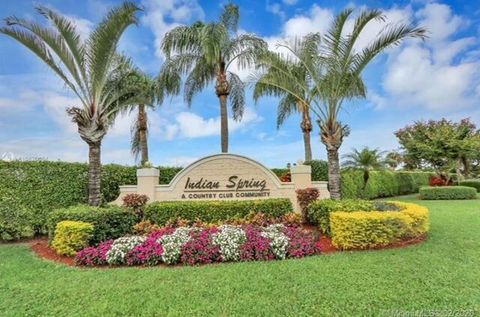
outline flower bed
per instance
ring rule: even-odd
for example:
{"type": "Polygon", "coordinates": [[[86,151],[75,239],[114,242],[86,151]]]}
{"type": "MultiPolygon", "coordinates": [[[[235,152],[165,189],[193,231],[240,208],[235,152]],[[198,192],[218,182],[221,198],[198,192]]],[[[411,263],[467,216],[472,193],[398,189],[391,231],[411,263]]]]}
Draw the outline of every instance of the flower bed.
{"type": "Polygon", "coordinates": [[[216,227],[180,227],[176,228],[164,227],[146,236],[128,236],[104,242],[96,247],[87,247],[76,254],[75,264],[86,266],[111,265],[154,265],[163,264],[172,265],[180,263],[187,265],[204,264],[218,262],[269,260],[303,257],[319,253],[318,243],[315,236],[297,226],[274,224],[264,227],[253,225],[237,226],[227,225],[216,227]]]}

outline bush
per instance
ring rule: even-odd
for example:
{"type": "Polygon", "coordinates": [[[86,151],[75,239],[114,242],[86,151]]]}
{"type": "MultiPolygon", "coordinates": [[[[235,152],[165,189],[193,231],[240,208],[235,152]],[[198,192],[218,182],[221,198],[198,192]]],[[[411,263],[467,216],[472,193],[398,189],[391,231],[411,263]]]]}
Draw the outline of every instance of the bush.
{"type": "Polygon", "coordinates": [[[60,255],[74,256],[77,252],[86,247],[93,234],[94,226],[90,223],[79,221],[62,221],[56,224],[55,235],[52,244],[52,248],[60,255]]]}
{"type": "Polygon", "coordinates": [[[128,194],[123,197],[123,205],[126,207],[130,208],[136,213],[139,218],[143,218],[144,208],[150,198],[146,195],[133,193],[132,194],[128,194]]]}
{"type": "MultiPolygon", "coordinates": [[[[64,208],[79,204],[85,204],[87,200],[88,168],[87,164],[52,161],[0,161],[0,197],[15,198],[18,202],[17,207],[29,212],[30,224],[35,233],[47,233],[47,223],[48,215],[53,209],[64,208]],[[10,189],[5,193],[4,189],[10,189]]],[[[107,164],[102,166],[101,180],[103,201],[107,202],[115,200],[119,194],[119,185],[136,184],[136,166],[124,166],[113,164],[107,164]]],[[[160,167],[160,184],[168,184],[181,168],[171,167],[160,167]]]]}
{"type": "Polygon", "coordinates": [[[302,217],[302,221],[303,223],[307,223],[309,222],[308,215],[308,206],[313,202],[317,200],[319,196],[319,192],[317,188],[306,188],[304,189],[297,189],[296,191],[297,199],[301,208],[302,217]]]}
{"type": "Polygon", "coordinates": [[[417,193],[420,187],[428,185],[430,177],[435,173],[427,172],[408,172],[404,171],[400,172],[395,172],[387,170],[379,171],[371,171],[368,182],[364,189],[363,171],[348,169],[350,170],[342,170],[341,174],[342,184],[341,190],[342,194],[342,198],[351,199],[356,198],[371,199],[383,197],[389,197],[408,194],[417,193]]]}
{"type": "Polygon", "coordinates": [[[362,200],[348,199],[338,200],[326,199],[316,201],[309,205],[308,209],[309,221],[313,224],[318,225],[322,232],[326,234],[330,234],[330,213],[337,211],[349,212],[356,211],[367,211],[373,209],[373,203],[369,201],[362,200]]]}
{"type": "Polygon", "coordinates": [[[401,209],[401,211],[391,211],[387,212],[375,211],[341,212],[335,212],[331,213],[330,217],[332,237],[332,243],[337,247],[343,249],[363,249],[380,246],[387,245],[401,239],[414,237],[425,233],[429,230],[428,213],[428,209],[419,205],[407,203],[396,203],[401,209]]]}
{"type": "Polygon", "coordinates": [[[328,162],[321,160],[310,160],[312,161],[307,161],[306,160],[305,165],[310,165],[311,167],[312,175],[311,173],[312,181],[328,181],[328,162]]]}
{"type": "Polygon", "coordinates": [[[480,179],[471,179],[469,180],[464,180],[459,182],[458,185],[463,186],[472,187],[476,189],[478,193],[479,191],[480,193],[480,179]]]}
{"type": "Polygon", "coordinates": [[[420,199],[427,200],[456,200],[471,199],[475,199],[477,195],[477,191],[475,188],[464,186],[444,186],[440,187],[422,187],[420,190],[420,199]]]}
{"type": "Polygon", "coordinates": [[[181,201],[159,202],[154,202],[148,205],[145,210],[145,220],[149,220],[159,225],[163,225],[170,221],[180,218],[191,221],[199,220],[203,222],[213,223],[219,221],[241,218],[245,218],[252,213],[263,213],[270,216],[279,217],[292,211],[293,209],[289,199],[262,199],[264,200],[222,201],[181,201]]]}
{"type": "Polygon", "coordinates": [[[59,209],[53,211],[50,215],[48,220],[49,236],[50,241],[53,238],[56,225],[60,222],[66,220],[87,222],[94,225],[94,229],[90,244],[96,244],[102,241],[113,239],[123,236],[131,232],[133,225],[137,222],[138,218],[133,212],[120,207],[113,206],[103,207],[95,207],[83,205],[78,205],[69,208],[59,209]]]}
{"type": "Polygon", "coordinates": [[[18,204],[18,201],[12,197],[0,196],[0,240],[6,240],[6,241],[32,237],[34,233],[31,223],[31,212],[24,207],[18,204]]]}

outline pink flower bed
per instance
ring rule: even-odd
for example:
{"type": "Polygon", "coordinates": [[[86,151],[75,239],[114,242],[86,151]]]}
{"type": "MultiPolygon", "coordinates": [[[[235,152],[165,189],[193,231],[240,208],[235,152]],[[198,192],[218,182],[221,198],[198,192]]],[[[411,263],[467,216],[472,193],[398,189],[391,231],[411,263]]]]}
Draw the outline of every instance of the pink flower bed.
{"type": "Polygon", "coordinates": [[[277,225],[263,227],[254,225],[236,226],[225,226],[205,228],[194,227],[190,228],[186,227],[175,228],[165,227],[150,234],[146,237],[137,236],[125,237],[104,242],[95,247],[88,247],[77,253],[75,261],[77,265],[89,266],[108,265],[157,265],[162,263],[170,265],[180,263],[187,265],[206,264],[214,262],[268,260],[303,257],[319,253],[319,247],[318,243],[313,235],[296,226],[277,225]]]}

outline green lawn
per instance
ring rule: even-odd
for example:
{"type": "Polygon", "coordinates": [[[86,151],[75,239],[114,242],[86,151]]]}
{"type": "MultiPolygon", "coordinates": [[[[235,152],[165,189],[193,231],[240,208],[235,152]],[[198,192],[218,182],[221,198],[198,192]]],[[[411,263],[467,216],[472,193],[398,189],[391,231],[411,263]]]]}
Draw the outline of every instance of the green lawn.
{"type": "Polygon", "coordinates": [[[295,260],[226,264],[197,267],[90,269],[72,268],[38,259],[25,245],[0,245],[0,316],[38,316],[42,315],[85,316],[166,316],[206,315],[237,316],[369,316],[376,315],[391,316],[393,311],[410,312],[422,310],[430,317],[435,312],[446,316],[454,311],[464,311],[466,317],[480,314],[480,201],[417,201],[412,196],[401,198],[428,206],[431,212],[431,230],[428,240],[423,244],[402,249],[377,251],[347,252],[295,260]]]}

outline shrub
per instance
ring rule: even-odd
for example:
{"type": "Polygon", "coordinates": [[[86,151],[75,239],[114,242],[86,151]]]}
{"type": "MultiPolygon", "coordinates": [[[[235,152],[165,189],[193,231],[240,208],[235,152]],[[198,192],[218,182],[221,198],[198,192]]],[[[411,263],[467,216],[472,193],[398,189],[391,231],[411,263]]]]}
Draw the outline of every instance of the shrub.
{"type": "Polygon", "coordinates": [[[147,235],[155,231],[157,231],[161,229],[161,227],[155,224],[154,225],[151,221],[145,220],[147,221],[142,221],[134,225],[132,230],[133,234],[138,235],[147,235]]]}
{"type": "Polygon", "coordinates": [[[337,211],[342,211],[347,212],[358,211],[362,210],[365,211],[372,210],[373,206],[373,203],[368,201],[362,200],[347,199],[341,200],[324,199],[316,201],[309,205],[308,210],[309,219],[312,224],[318,225],[322,232],[326,234],[330,234],[330,213],[337,211]]]}
{"type": "MultiPolygon", "coordinates": [[[[53,161],[0,161],[0,197],[15,198],[18,202],[17,207],[29,213],[30,225],[36,233],[48,233],[48,215],[52,210],[86,203],[88,194],[88,165],[83,163],[73,163],[53,161]],[[10,189],[5,193],[2,189],[10,189]]],[[[103,200],[107,202],[115,200],[119,194],[119,185],[136,184],[136,166],[124,166],[113,164],[102,165],[101,179],[103,200]]],[[[175,167],[160,167],[160,184],[167,184],[182,169],[175,167]]]]}
{"type": "Polygon", "coordinates": [[[369,179],[364,190],[363,172],[358,170],[343,170],[341,173],[342,185],[341,189],[342,193],[342,198],[350,199],[357,198],[372,199],[382,197],[388,197],[408,194],[417,193],[420,187],[428,185],[430,177],[435,174],[431,172],[413,172],[403,171],[395,172],[387,170],[379,171],[371,171],[369,179]]]}
{"type": "Polygon", "coordinates": [[[319,192],[317,188],[306,188],[304,189],[297,189],[296,191],[297,199],[301,208],[302,218],[302,222],[304,223],[308,223],[308,208],[309,204],[318,199],[319,195],[319,192]]]}
{"type": "Polygon", "coordinates": [[[56,225],[61,221],[67,220],[88,222],[94,225],[94,231],[89,244],[96,244],[102,241],[113,239],[123,236],[131,232],[133,226],[137,221],[137,217],[133,212],[117,206],[97,207],[82,205],[79,205],[68,208],[54,210],[50,215],[48,220],[49,236],[49,240],[53,238],[56,225]]]}
{"type": "Polygon", "coordinates": [[[86,247],[93,234],[94,226],[90,223],[79,221],[62,221],[56,224],[55,235],[52,244],[52,248],[60,255],[74,256],[78,251],[86,247]]]}
{"type": "Polygon", "coordinates": [[[124,197],[123,198],[123,205],[126,207],[130,208],[137,214],[139,218],[143,218],[144,208],[149,199],[147,195],[144,195],[132,193],[133,194],[128,194],[124,197]]]}
{"type": "Polygon", "coordinates": [[[477,190],[475,188],[463,186],[444,186],[440,187],[422,187],[420,190],[420,198],[424,200],[456,200],[471,199],[475,199],[477,194],[477,190]]]}
{"type": "Polygon", "coordinates": [[[6,240],[6,241],[32,237],[34,233],[31,223],[31,212],[24,207],[18,204],[18,201],[14,197],[0,196],[0,240],[6,240]]]}
{"type": "Polygon", "coordinates": [[[275,217],[279,217],[293,210],[291,203],[289,199],[264,199],[262,200],[226,201],[182,201],[160,202],[155,202],[148,205],[145,210],[145,219],[157,224],[163,225],[172,220],[180,218],[191,221],[199,220],[210,223],[231,219],[237,219],[244,218],[251,213],[262,213],[275,217]]]}
{"type": "Polygon", "coordinates": [[[396,203],[400,207],[401,211],[382,212],[378,211],[340,212],[334,212],[330,215],[332,238],[332,242],[336,247],[344,249],[364,249],[379,246],[386,245],[404,238],[414,237],[425,233],[429,230],[428,215],[428,209],[419,205],[407,203],[396,203]]]}
{"type": "Polygon", "coordinates": [[[480,179],[470,179],[468,180],[464,180],[459,182],[458,185],[463,186],[472,187],[476,189],[478,193],[479,191],[480,193],[480,179]]]}
{"type": "Polygon", "coordinates": [[[311,173],[312,181],[328,181],[328,162],[321,160],[310,160],[312,161],[307,161],[306,160],[305,165],[310,165],[311,167],[312,175],[311,173]]]}

